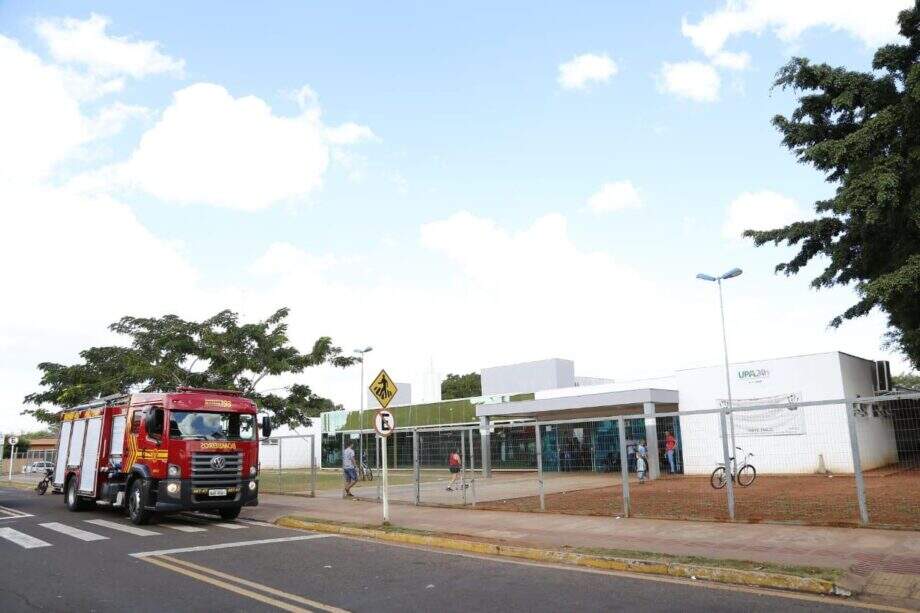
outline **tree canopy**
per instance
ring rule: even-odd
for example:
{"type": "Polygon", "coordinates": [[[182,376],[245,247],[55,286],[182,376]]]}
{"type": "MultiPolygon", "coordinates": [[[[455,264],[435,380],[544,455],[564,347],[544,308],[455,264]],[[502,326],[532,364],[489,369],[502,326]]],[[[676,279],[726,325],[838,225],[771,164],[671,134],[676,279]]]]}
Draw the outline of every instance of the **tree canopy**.
{"type": "Polygon", "coordinates": [[[472,372],[464,375],[452,374],[448,374],[441,384],[441,396],[444,400],[460,398],[467,398],[481,395],[481,378],[479,373],[472,372]]]}
{"type": "Polygon", "coordinates": [[[813,62],[801,57],[794,58],[778,72],[774,86],[799,93],[798,106],[788,118],[778,114],[772,122],[783,135],[783,144],[797,156],[798,160],[819,170],[836,188],[834,197],[814,203],[817,217],[772,230],[744,232],[759,246],[769,242],[800,246],[797,254],[789,261],[778,265],[776,269],[792,276],[819,255],[826,267],[810,284],[816,288],[850,284],[857,291],[858,301],[830,322],[833,327],[878,308],[888,316],[887,345],[902,351],[916,367],[920,366],[920,60],[920,0],[899,14],[898,21],[905,44],[889,44],[875,51],[871,72],[860,72],[813,62]]]}
{"type": "Polygon", "coordinates": [[[920,374],[916,373],[904,373],[892,376],[892,382],[897,386],[916,390],[920,390],[920,374]]]}
{"type": "Polygon", "coordinates": [[[238,390],[271,415],[275,424],[293,427],[310,424],[310,417],[335,407],[332,402],[313,393],[308,384],[296,383],[283,389],[287,394],[261,393],[256,388],[268,376],[298,374],[310,367],[326,364],[345,368],[355,362],[355,358],[345,356],[329,337],[319,337],[309,353],[303,353],[289,343],[286,319],[290,310],[282,308],[263,321],[241,324],[237,313],[226,309],[201,322],[187,321],[175,315],[145,318],[126,316],[111,325],[109,329],[130,338],[129,346],[92,347],[81,352],[82,362],[71,365],[44,362],[37,366],[43,374],[40,383],[45,389],[26,396],[25,401],[38,407],[23,411],[44,422],[54,423],[56,414],[40,405],[47,403],[66,408],[108,395],[135,392],[171,391],[180,386],[187,386],[238,390]]]}

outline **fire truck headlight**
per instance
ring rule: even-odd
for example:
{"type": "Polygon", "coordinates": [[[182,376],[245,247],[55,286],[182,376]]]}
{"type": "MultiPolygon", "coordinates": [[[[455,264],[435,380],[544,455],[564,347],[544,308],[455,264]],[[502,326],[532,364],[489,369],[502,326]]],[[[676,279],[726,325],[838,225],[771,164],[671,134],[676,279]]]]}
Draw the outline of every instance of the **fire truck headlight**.
{"type": "Polygon", "coordinates": [[[169,464],[168,467],[167,473],[169,477],[181,477],[181,470],[179,466],[174,464],[169,464]]]}
{"type": "Polygon", "coordinates": [[[175,495],[179,493],[180,488],[178,483],[172,482],[173,483],[168,483],[166,487],[167,493],[171,495],[175,495]]]}
{"type": "Polygon", "coordinates": [[[254,477],[256,475],[257,471],[256,467],[251,465],[249,473],[251,477],[254,477]]]}
{"type": "Polygon", "coordinates": [[[248,488],[249,486],[250,491],[254,491],[256,488],[256,483],[253,479],[253,481],[249,481],[248,488]]]}

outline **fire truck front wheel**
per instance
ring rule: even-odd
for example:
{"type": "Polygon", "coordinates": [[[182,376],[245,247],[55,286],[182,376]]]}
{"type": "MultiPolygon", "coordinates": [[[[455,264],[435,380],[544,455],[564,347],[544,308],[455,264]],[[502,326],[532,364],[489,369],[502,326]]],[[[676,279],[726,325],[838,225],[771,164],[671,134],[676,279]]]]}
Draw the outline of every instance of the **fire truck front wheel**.
{"type": "Polygon", "coordinates": [[[127,505],[128,516],[133,524],[142,525],[148,523],[152,515],[150,511],[144,508],[145,502],[143,488],[143,480],[138,478],[132,481],[129,490],[127,505]]]}
{"type": "Polygon", "coordinates": [[[67,481],[65,500],[68,510],[73,511],[79,511],[84,510],[87,506],[87,501],[77,494],[77,489],[78,485],[76,477],[72,477],[67,481]]]}

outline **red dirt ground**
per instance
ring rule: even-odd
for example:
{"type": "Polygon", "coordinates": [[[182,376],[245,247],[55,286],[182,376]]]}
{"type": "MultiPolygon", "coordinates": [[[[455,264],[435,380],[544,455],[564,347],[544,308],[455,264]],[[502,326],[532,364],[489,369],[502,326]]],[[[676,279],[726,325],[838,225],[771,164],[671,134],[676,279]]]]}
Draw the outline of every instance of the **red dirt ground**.
{"type": "MultiPolygon", "coordinates": [[[[762,475],[748,488],[735,487],[736,520],[755,522],[787,522],[820,525],[858,525],[858,509],[854,476],[784,476],[762,475]]],[[[642,484],[630,483],[631,515],[637,517],[682,519],[728,520],[725,490],[714,490],[709,484],[708,477],[676,476],[642,484]]],[[[867,474],[865,480],[870,524],[880,526],[894,526],[920,529],[920,471],[905,472],[867,474]]],[[[604,487],[545,495],[546,511],[583,515],[623,515],[621,487],[604,487]]],[[[478,503],[476,509],[539,511],[539,497],[532,497],[478,503]]]]}

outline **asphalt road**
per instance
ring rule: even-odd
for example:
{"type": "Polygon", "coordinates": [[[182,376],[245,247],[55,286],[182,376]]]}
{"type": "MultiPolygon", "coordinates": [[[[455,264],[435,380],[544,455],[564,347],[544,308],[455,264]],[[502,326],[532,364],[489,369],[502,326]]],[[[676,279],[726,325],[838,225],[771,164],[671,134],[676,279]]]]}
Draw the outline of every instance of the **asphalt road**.
{"type": "Polygon", "coordinates": [[[3,611],[223,611],[407,611],[580,611],[853,611],[835,603],[631,577],[459,555],[305,532],[239,520],[228,525],[215,517],[182,515],[151,524],[140,533],[119,513],[103,509],[78,513],[67,512],[61,496],[37,496],[25,490],[0,490],[0,601],[3,611]]]}

